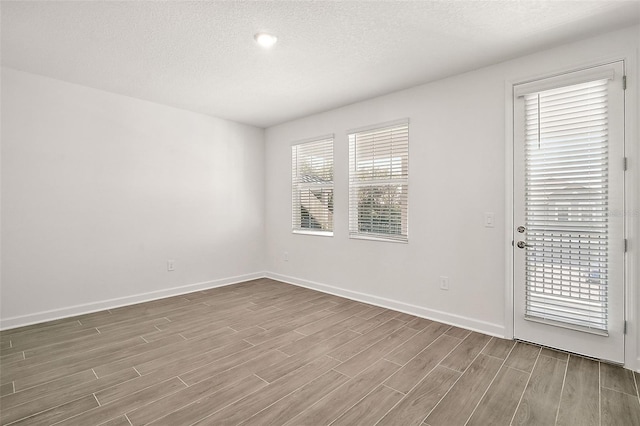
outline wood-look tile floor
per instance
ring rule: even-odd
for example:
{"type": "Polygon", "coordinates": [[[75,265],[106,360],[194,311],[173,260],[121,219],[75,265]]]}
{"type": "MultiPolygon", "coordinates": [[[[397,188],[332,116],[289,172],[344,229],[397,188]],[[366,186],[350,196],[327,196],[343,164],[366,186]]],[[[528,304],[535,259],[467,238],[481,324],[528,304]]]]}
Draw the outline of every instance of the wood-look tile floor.
{"type": "Polygon", "coordinates": [[[637,376],[629,370],[527,344],[500,339],[385,309],[266,279],[0,332],[0,424],[51,425],[239,425],[484,425],[640,425],[637,376]]]}

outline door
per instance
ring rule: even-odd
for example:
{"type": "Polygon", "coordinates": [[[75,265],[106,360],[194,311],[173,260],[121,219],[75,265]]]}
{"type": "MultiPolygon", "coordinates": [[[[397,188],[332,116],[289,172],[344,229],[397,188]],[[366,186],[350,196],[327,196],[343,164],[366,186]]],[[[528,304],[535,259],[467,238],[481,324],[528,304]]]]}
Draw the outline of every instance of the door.
{"type": "Polygon", "coordinates": [[[518,339],[618,363],[624,363],[624,150],[624,114],[623,61],[514,86],[514,228],[513,232],[514,290],[514,335],[518,339]]]}

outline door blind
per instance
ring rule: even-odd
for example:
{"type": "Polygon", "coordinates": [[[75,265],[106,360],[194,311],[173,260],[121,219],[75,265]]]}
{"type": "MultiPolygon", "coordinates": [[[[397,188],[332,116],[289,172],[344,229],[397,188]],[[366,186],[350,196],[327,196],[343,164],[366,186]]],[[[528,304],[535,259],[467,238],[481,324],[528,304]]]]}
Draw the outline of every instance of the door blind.
{"type": "Polygon", "coordinates": [[[333,229],[333,137],[297,144],[292,146],[292,228],[295,233],[300,231],[327,234],[332,235],[333,229]]]}
{"type": "Polygon", "coordinates": [[[603,79],[525,95],[525,221],[527,250],[526,255],[526,295],[525,318],[605,334],[608,328],[607,308],[608,302],[609,241],[608,234],[608,80],[603,79]]]}

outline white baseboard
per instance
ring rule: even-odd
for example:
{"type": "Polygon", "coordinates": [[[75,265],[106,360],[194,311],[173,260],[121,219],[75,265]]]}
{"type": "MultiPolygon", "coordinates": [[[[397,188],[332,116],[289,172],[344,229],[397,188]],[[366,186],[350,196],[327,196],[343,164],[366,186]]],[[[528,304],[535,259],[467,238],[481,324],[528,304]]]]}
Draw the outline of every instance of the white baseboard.
{"type": "Polygon", "coordinates": [[[328,285],[288,276],[275,273],[267,272],[265,277],[299,286],[374,305],[402,312],[459,327],[502,338],[505,338],[505,326],[478,320],[471,318],[422,307],[390,299],[344,289],[328,285]]]}
{"type": "Polygon", "coordinates": [[[110,309],[189,293],[202,290],[225,286],[251,280],[263,278],[267,275],[263,272],[254,273],[203,282],[145,293],[102,301],[73,306],[59,309],[52,310],[21,316],[12,317],[0,320],[0,330],[6,330],[38,323],[86,314],[103,310],[110,309]]]}
{"type": "Polygon", "coordinates": [[[38,323],[60,319],[159,299],[229,285],[260,278],[268,278],[346,298],[402,312],[502,338],[506,335],[504,326],[414,305],[365,293],[357,292],[294,277],[268,272],[255,273],[198,283],[129,296],[42,312],[22,316],[12,317],[0,320],[0,330],[6,330],[38,323]]]}

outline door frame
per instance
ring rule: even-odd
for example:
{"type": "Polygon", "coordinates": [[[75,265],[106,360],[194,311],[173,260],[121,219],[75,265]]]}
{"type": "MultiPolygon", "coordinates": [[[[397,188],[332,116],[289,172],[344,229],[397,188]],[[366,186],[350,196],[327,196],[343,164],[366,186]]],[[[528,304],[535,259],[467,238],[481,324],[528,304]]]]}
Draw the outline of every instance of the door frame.
{"type": "Polygon", "coordinates": [[[514,157],[514,112],[513,91],[515,85],[538,80],[617,61],[624,61],[625,73],[628,77],[625,99],[624,122],[625,144],[624,151],[629,163],[625,178],[624,201],[626,207],[625,226],[625,236],[629,243],[628,250],[625,255],[624,286],[624,317],[627,323],[624,352],[626,368],[640,371],[640,351],[637,347],[639,330],[638,317],[640,289],[634,284],[640,281],[640,177],[640,145],[638,123],[640,119],[638,112],[639,82],[635,81],[637,74],[637,51],[621,51],[616,53],[580,61],[558,54],[555,61],[542,61],[528,74],[506,78],[504,87],[505,123],[505,286],[504,338],[514,339],[514,248],[512,244],[514,240],[514,157]],[[544,67],[552,62],[555,66],[544,67]]]}

